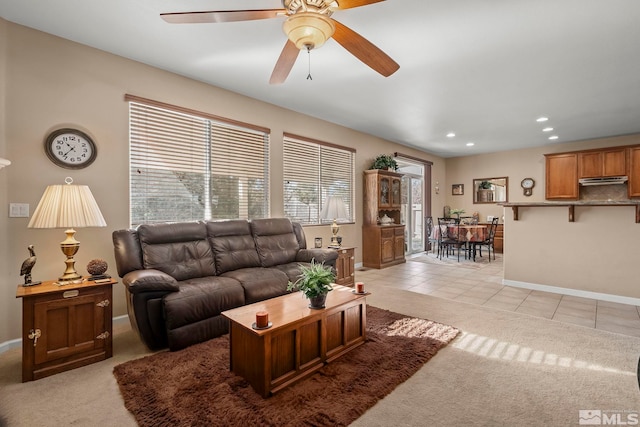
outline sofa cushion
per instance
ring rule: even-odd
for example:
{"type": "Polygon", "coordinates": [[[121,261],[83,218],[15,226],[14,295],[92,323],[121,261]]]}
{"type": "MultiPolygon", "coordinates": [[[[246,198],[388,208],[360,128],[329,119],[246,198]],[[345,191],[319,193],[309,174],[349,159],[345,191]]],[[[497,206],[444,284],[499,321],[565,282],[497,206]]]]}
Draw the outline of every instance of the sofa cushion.
{"type": "Polygon", "coordinates": [[[268,219],[256,219],[251,221],[251,226],[258,254],[263,267],[271,267],[296,261],[296,256],[300,248],[298,241],[291,222],[285,218],[270,218],[268,219]]]}
{"type": "Polygon", "coordinates": [[[163,301],[166,330],[171,330],[218,315],[223,311],[245,305],[244,291],[239,282],[230,278],[216,276],[187,280],[179,283],[180,290],[165,296],[163,301]]]}
{"type": "Polygon", "coordinates": [[[144,267],[148,269],[157,269],[173,277],[179,281],[201,277],[212,276],[216,274],[213,254],[207,238],[205,223],[179,223],[139,225],[138,233],[142,250],[144,267]]]}
{"type": "Polygon", "coordinates": [[[232,278],[240,282],[244,290],[245,300],[245,304],[249,304],[271,298],[283,295],[287,293],[288,276],[285,273],[275,268],[266,268],[258,267],[256,268],[246,268],[223,273],[222,277],[232,278]]]}
{"type": "Polygon", "coordinates": [[[307,262],[296,262],[290,263],[280,265],[273,267],[281,271],[287,275],[289,281],[294,282],[298,280],[301,273],[301,265],[310,266],[311,264],[307,262]]]}
{"type": "Polygon", "coordinates": [[[215,260],[217,272],[219,275],[226,272],[243,268],[260,267],[261,265],[252,234],[250,224],[245,220],[231,220],[233,221],[211,222],[206,223],[207,233],[213,252],[215,260]]]}

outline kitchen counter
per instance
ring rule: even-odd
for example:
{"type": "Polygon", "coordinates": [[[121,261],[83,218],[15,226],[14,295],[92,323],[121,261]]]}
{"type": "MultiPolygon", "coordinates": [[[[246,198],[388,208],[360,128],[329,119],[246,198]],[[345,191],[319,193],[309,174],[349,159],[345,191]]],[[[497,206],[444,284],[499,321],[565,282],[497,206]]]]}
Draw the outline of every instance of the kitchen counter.
{"type": "Polygon", "coordinates": [[[629,206],[635,206],[635,222],[640,224],[640,200],[576,200],[574,201],[555,201],[533,202],[524,202],[502,203],[501,205],[505,207],[511,207],[513,211],[513,220],[516,221],[519,219],[519,208],[542,207],[567,207],[569,216],[568,218],[569,222],[574,222],[575,218],[575,207],[585,206],[586,207],[596,206],[594,207],[629,206]]]}

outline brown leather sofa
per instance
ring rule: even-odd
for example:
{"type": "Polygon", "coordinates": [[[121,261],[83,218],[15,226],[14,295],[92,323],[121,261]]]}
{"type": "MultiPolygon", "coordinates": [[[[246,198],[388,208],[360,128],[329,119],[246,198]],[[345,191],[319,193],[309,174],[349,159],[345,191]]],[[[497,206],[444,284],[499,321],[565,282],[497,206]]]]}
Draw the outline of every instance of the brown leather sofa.
{"type": "Polygon", "coordinates": [[[300,264],[316,261],[335,267],[337,252],[330,249],[307,249],[305,236],[301,225],[284,218],[250,220],[237,220],[214,222],[196,222],[141,225],[135,229],[118,230],[112,233],[118,274],[126,288],[128,312],[132,327],[136,330],[145,344],[151,349],[169,348],[173,351],[228,333],[228,321],[220,313],[225,310],[286,294],[287,281],[295,281],[300,273],[300,264]]]}

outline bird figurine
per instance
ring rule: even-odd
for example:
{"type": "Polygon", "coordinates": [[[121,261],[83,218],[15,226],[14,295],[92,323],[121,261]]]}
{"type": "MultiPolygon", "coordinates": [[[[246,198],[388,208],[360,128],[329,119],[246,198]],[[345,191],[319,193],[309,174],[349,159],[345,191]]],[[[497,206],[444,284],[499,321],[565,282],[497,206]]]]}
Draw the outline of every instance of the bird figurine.
{"type": "Polygon", "coordinates": [[[25,260],[22,264],[20,274],[25,276],[25,281],[23,286],[32,286],[37,285],[41,283],[40,281],[36,282],[32,282],[31,270],[32,270],[35,264],[37,259],[35,253],[34,246],[30,244],[27,248],[31,256],[25,260]]]}

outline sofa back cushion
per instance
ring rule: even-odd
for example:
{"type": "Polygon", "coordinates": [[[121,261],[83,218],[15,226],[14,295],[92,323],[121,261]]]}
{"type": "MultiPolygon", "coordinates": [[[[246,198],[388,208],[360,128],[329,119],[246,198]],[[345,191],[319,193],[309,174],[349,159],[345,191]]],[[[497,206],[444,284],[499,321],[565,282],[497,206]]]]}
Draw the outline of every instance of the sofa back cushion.
{"type": "Polygon", "coordinates": [[[217,271],[219,275],[229,271],[245,268],[260,267],[261,265],[255,245],[249,222],[245,220],[230,220],[232,221],[210,222],[206,223],[208,237],[215,259],[217,271]]]}
{"type": "Polygon", "coordinates": [[[156,269],[166,273],[180,281],[195,278],[215,275],[215,267],[214,258],[207,237],[206,227],[204,223],[188,222],[190,223],[176,223],[140,225],[137,230],[141,246],[144,267],[148,269],[156,269]]]}
{"type": "Polygon", "coordinates": [[[257,250],[261,263],[263,267],[285,264],[296,261],[296,256],[300,248],[293,226],[290,220],[285,218],[271,218],[267,219],[256,219],[251,221],[251,227],[257,250]]]}

